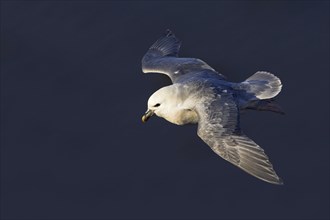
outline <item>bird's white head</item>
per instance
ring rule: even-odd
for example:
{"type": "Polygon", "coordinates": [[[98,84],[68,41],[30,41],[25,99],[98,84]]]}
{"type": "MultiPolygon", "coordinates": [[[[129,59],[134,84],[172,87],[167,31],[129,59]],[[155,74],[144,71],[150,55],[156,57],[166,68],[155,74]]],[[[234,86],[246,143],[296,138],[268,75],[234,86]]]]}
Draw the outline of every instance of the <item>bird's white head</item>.
{"type": "Polygon", "coordinates": [[[153,115],[155,114],[159,117],[161,117],[171,122],[177,124],[181,124],[188,123],[190,122],[186,122],[188,116],[190,121],[191,116],[194,112],[191,109],[191,102],[187,101],[188,100],[188,92],[183,88],[178,85],[171,85],[162,88],[153,93],[150,97],[148,101],[148,109],[142,118],[142,121],[145,122],[153,115]]]}
{"type": "Polygon", "coordinates": [[[175,90],[172,85],[171,86],[167,86],[160,89],[153,93],[150,97],[148,101],[148,109],[142,118],[142,121],[145,122],[153,115],[155,114],[160,117],[163,117],[169,110],[170,106],[172,106],[174,101],[175,101],[175,90]]]}

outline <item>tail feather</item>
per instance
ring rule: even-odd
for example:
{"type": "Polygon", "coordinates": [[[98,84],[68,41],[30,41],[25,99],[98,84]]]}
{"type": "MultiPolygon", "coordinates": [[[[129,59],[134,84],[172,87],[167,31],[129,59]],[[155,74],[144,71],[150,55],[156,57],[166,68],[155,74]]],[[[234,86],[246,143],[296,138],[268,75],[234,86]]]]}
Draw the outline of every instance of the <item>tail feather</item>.
{"type": "Polygon", "coordinates": [[[250,94],[251,94],[258,99],[269,99],[274,97],[279,94],[282,88],[282,84],[279,78],[272,74],[268,72],[262,71],[258,71],[250,77],[240,84],[241,89],[246,90],[244,91],[250,94]]]}

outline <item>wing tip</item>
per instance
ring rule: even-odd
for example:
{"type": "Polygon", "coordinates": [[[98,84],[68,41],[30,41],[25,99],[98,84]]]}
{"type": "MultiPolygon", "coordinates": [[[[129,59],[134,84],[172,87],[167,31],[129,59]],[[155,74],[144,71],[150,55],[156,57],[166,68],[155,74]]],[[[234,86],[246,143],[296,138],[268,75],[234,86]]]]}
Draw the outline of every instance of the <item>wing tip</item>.
{"type": "Polygon", "coordinates": [[[277,177],[276,180],[271,180],[261,179],[269,183],[276,185],[284,185],[284,182],[280,177],[276,176],[277,177]]]}
{"type": "Polygon", "coordinates": [[[284,185],[284,182],[282,178],[278,177],[278,182],[275,184],[280,185],[284,185]]]}
{"type": "Polygon", "coordinates": [[[158,51],[160,54],[160,56],[177,56],[180,48],[181,46],[181,42],[170,29],[166,29],[166,30],[162,35],[150,48],[151,49],[158,51]]]}
{"type": "Polygon", "coordinates": [[[283,179],[278,176],[272,168],[272,171],[273,173],[269,175],[265,176],[262,176],[252,172],[251,171],[246,169],[242,167],[239,167],[242,169],[247,173],[256,178],[265,182],[276,185],[284,185],[284,183],[283,179]]]}
{"type": "Polygon", "coordinates": [[[174,32],[169,29],[165,29],[167,30],[164,32],[164,34],[166,37],[175,36],[175,34],[173,33],[174,32]]]}

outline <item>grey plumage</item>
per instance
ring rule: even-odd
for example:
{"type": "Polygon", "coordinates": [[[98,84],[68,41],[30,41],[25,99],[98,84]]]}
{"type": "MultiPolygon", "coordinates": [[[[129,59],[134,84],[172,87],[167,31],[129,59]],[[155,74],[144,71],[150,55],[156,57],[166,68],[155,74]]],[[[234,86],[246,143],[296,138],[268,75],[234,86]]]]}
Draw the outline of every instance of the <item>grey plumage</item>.
{"type": "Polygon", "coordinates": [[[152,45],[144,56],[142,60],[142,71],[145,73],[160,73],[168,75],[171,79],[174,84],[183,76],[188,73],[190,74],[195,73],[200,73],[201,71],[211,73],[217,73],[218,76],[223,76],[217,72],[202,60],[194,58],[177,58],[178,54],[181,44],[181,43],[170,30],[167,30],[165,34],[152,45]]]}
{"type": "Polygon", "coordinates": [[[243,133],[240,128],[239,112],[245,109],[266,110],[278,112],[280,111],[274,107],[274,101],[267,101],[276,96],[281,90],[282,86],[281,81],[277,77],[270,73],[262,71],[256,73],[241,83],[228,82],[223,75],[216,71],[202,60],[194,58],[177,58],[181,43],[169,29],[164,35],[153,44],[144,56],[142,60],[142,69],[144,73],[152,72],[166,74],[171,78],[173,85],[160,89],[151,96],[148,102],[149,110],[171,122],[177,124],[198,123],[198,129],[197,134],[205,143],[209,145],[214,152],[226,160],[250,174],[264,181],[275,184],[281,184],[283,183],[274,170],[273,167],[263,149],[243,133]],[[162,110],[159,106],[162,105],[162,110]]]}

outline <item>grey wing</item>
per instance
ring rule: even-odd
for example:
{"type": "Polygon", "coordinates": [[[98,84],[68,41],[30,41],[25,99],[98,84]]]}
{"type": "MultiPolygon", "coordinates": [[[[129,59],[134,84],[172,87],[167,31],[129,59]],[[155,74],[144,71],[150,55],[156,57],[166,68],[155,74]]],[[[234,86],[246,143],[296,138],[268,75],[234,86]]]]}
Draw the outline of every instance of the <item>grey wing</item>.
{"type": "Polygon", "coordinates": [[[178,58],[178,53],[181,45],[181,41],[168,29],[165,34],[161,37],[152,45],[144,56],[142,60],[142,71],[145,73],[161,73],[169,76],[173,83],[179,79],[182,75],[186,75],[188,73],[207,71],[210,71],[218,74],[223,77],[222,75],[218,73],[211,67],[203,61],[199,59],[195,58],[178,58]]]}
{"type": "Polygon", "coordinates": [[[274,170],[273,167],[263,149],[252,140],[242,133],[239,128],[239,115],[236,103],[233,101],[233,97],[229,94],[222,94],[221,97],[214,98],[214,99],[199,106],[197,109],[200,119],[198,125],[198,134],[201,139],[210,146],[213,151],[224,159],[252,175],[264,181],[275,184],[283,184],[283,183],[274,170]]]}

